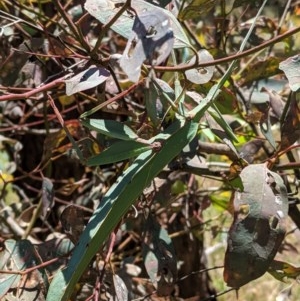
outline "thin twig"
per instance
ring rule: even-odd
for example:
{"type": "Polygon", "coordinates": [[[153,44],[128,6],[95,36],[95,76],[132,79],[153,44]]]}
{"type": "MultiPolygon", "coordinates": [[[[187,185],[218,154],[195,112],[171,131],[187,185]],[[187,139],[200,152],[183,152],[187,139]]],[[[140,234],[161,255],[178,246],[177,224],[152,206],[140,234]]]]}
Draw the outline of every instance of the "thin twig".
{"type": "MultiPolygon", "coordinates": [[[[40,86],[30,91],[18,94],[9,94],[1,95],[0,98],[0,102],[3,101],[8,101],[22,99],[26,99],[30,98],[34,95],[38,93],[50,90],[56,86],[64,82],[64,80],[66,76],[63,76],[47,84],[43,85],[40,86]]],[[[1,91],[1,87],[0,85],[0,89],[1,91]]]]}
{"type": "MultiPolygon", "coordinates": [[[[249,55],[257,52],[263,49],[268,47],[273,44],[280,42],[288,37],[289,37],[299,32],[300,32],[300,26],[290,30],[283,34],[275,37],[272,39],[263,43],[262,44],[247,50],[222,58],[202,63],[198,64],[199,65],[184,64],[176,66],[153,66],[154,69],[158,71],[172,72],[177,71],[184,71],[195,68],[206,67],[231,62],[234,60],[240,59],[249,55]]],[[[146,66],[149,67],[151,66],[146,66]]]]}
{"type": "Polygon", "coordinates": [[[85,118],[90,115],[96,112],[102,108],[120,99],[121,99],[128,94],[143,82],[143,79],[138,82],[132,85],[126,90],[113,97],[106,101],[98,105],[92,109],[83,113],[80,117],[81,118],[85,118]]]}
{"type": "Polygon", "coordinates": [[[25,275],[35,270],[40,269],[44,267],[48,266],[60,260],[60,257],[56,257],[56,258],[51,259],[46,262],[44,262],[38,265],[28,268],[24,270],[16,271],[18,270],[0,270],[0,274],[10,274],[25,275]]]}
{"type": "Polygon", "coordinates": [[[78,157],[81,162],[84,162],[84,158],[81,151],[78,146],[76,142],[72,136],[63,119],[52,98],[50,94],[46,94],[48,95],[49,102],[54,111],[54,112],[58,119],[62,127],[65,131],[72,145],[75,150],[78,157]]]}
{"type": "Polygon", "coordinates": [[[88,44],[85,40],[81,33],[77,28],[73,22],[69,17],[62,6],[59,0],[54,0],[55,7],[56,7],[60,14],[67,24],[71,30],[80,42],[82,46],[88,53],[90,50],[90,48],[88,44]]]}
{"type": "Polygon", "coordinates": [[[109,22],[102,27],[100,35],[95,45],[90,54],[92,58],[97,51],[100,46],[101,43],[103,38],[106,33],[116,21],[125,11],[129,6],[130,8],[131,0],[127,0],[117,13],[113,16],[109,22]]]}
{"type": "Polygon", "coordinates": [[[201,300],[202,301],[206,301],[214,299],[215,301],[216,297],[217,297],[221,296],[225,294],[226,294],[231,291],[236,290],[235,288],[232,288],[228,289],[224,291],[214,294],[206,298],[201,300]]]}

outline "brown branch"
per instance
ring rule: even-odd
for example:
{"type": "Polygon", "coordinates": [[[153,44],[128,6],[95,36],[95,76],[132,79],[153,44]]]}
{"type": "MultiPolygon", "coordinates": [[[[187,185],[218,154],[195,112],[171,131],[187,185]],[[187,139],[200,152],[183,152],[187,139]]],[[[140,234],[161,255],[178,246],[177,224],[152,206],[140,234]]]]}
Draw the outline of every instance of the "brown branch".
{"type": "Polygon", "coordinates": [[[143,82],[143,79],[140,80],[140,81],[131,85],[128,89],[123,91],[111,98],[98,105],[92,109],[83,113],[80,117],[80,118],[84,118],[94,113],[112,103],[120,99],[121,99],[127,95],[137,87],[143,82]]]}
{"type": "Polygon", "coordinates": [[[0,274],[13,274],[24,275],[29,273],[35,270],[40,269],[44,267],[48,266],[60,260],[60,257],[56,257],[56,258],[51,259],[46,262],[44,262],[38,265],[28,268],[24,270],[18,270],[20,271],[14,270],[0,270],[0,274]]]}
{"type": "Polygon", "coordinates": [[[226,155],[227,156],[231,159],[234,160],[236,159],[236,156],[232,150],[226,144],[218,143],[202,142],[200,141],[198,142],[199,146],[199,152],[202,152],[210,154],[226,155]]]}
{"type": "MultiPolygon", "coordinates": [[[[29,98],[38,93],[46,91],[53,88],[58,85],[64,82],[65,76],[62,77],[57,79],[47,84],[43,85],[40,86],[27,92],[22,93],[18,94],[9,94],[1,95],[0,97],[0,101],[16,100],[26,98],[24,99],[29,98]]],[[[1,91],[1,87],[0,85],[0,89],[1,91]]]]}
{"type": "Polygon", "coordinates": [[[90,47],[89,46],[78,27],[76,26],[70,17],[69,17],[64,8],[58,0],[54,0],[54,4],[61,16],[67,24],[80,43],[83,48],[88,52],[90,51],[90,47]]]}
{"type": "Polygon", "coordinates": [[[184,71],[195,68],[205,67],[212,66],[224,63],[230,62],[237,59],[240,59],[249,55],[255,53],[259,51],[283,40],[299,32],[300,32],[300,26],[288,31],[281,35],[277,36],[270,40],[263,43],[262,44],[242,52],[237,52],[236,54],[222,58],[207,62],[202,63],[195,65],[188,64],[184,64],[177,66],[148,66],[146,67],[151,67],[158,71],[168,71],[172,72],[177,71],[184,71]]]}

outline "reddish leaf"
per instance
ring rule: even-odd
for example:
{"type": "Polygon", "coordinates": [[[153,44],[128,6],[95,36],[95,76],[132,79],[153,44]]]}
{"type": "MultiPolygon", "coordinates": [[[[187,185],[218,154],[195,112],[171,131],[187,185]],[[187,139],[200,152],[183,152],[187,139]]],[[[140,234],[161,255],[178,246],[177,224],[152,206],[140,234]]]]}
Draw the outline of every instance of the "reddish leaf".
{"type": "MultiPolygon", "coordinates": [[[[67,137],[66,133],[64,129],[60,129],[59,131],[52,133],[48,134],[44,142],[44,146],[42,162],[46,162],[52,157],[55,155],[60,155],[65,152],[71,148],[69,141],[65,138],[67,137]],[[64,143],[66,141],[65,140],[68,142],[64,143]]],[[[70,133],[75,139],[79,139],[83,137],[84,132],[82,127],[78,120],[70,120],[65,123],[65,124],[68,129],[70,133]]]]}

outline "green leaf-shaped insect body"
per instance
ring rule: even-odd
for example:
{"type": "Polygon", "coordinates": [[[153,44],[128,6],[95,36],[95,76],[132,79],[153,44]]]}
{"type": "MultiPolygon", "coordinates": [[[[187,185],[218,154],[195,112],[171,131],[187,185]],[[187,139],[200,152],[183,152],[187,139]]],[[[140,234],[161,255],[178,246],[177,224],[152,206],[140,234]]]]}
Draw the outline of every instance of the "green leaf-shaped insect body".
{"type": "Polygon", "coordinates": [[[228,286],[238,288],[255,279],[261,276],[267,271],[270,264],[273,260],[284,238],[286,230],[285,224],[288,213],[288,200],[286,188],[281,177],[277,174],[269,170],[265,164],[254,164],[244,168],[240,175],[244,188],[243,192],[235,191],[233,200],[234,218],[228,236],[228,247],[225,255],[224,272],[224,279],[228,286]]]}

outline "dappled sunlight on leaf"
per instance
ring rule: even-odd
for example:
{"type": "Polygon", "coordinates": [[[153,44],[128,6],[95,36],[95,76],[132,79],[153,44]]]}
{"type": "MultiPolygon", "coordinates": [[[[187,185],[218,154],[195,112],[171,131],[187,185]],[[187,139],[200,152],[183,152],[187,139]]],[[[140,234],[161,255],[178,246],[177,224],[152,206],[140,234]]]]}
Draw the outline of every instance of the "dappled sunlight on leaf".
{"type": "Polygon", "coordinates": [[[92,66],[69,79],[65,80],[66,86],[66,94],[69,96],[75,93],[79,92],[96,87],[97,86],[106,81],[110,75],[110,72],[104,68],[100,68],[93,65],[92,66]]]}
{"type": "Polygon", "coordinates": [[[150,62],[151,65],[158,65],[166,59],[172,50],[174,41],[173,31],[168,16],[161,11],[153,9],[153,11],[135,16],[132,33],[127,43],[127,45],[120,60],[120,65],[131,81],[135,82],[140,78],[141,66],[146,59],[150,62]]]}

